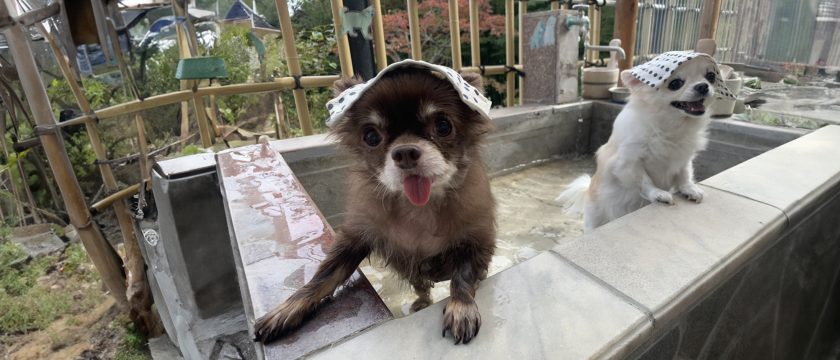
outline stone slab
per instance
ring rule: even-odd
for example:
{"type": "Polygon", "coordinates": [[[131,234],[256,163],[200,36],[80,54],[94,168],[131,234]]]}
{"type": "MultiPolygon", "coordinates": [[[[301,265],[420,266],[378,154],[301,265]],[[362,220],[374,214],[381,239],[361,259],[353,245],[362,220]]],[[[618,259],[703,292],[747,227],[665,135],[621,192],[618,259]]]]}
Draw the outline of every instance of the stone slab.
{"type": "Polygon", "coordinates": [[[735,166],[725,172],[712,177],[702,182],[705,185],[736,194],[768,204],[784,211],[789,216],[793,216],[806,205],[832,187],[840,182],[840,162],[837,157],[840,152],[840,126],[833,125],[822,128],[756,157],[750,161],[735,166]]]}
{"type": "Polygon", "coordinates": [[[703,203],[697,204],[678,198],[674,206],[653,204],[604,225],[576,240],[556,247],[553,250],[635,300],[651,312],[657,321],[673,316],[692,303],[691,297],[707,291],[709,276],[724,276],[716,266],[722,262],[734,267],[742,265],[746,258],[762,250],[763,241],[780,232],[785,223],[784,215],[773,207],[704,186],[706,193],[703,203]]]}
{"type": "Polygon", "coordinates": [[[491,277],[481,283],[475,296],[482,318],[482,326],[477,337],[466,345],[454,345],[452,337],[442,338],[442,312],[447,300],[441,301],[417,313],[385,323],[347,341],[332,346],[312,355],[313,359],[357,359],[363,354],[365,359],[421,358],[426,359],[578,359],[598,357],[599,353],[627,334],[629,330],[647,321],[645,315],[552,253],[544,253],[491,277]]]}
{"type": "Polygon", "coordinates": [[[10,238],[18,247],[26,252],[29,257],[37,257],[47,255],[61,251],[65,248],[66,244],[54,233],[48,224],[37,224],[13,228],[10,238]]]}
{"type": "MultiPolygon", "coordinates": [[[[226,151],[217,155],[219,180],[225,200],[225,206],[249,331],[253,335],[253,323],[259,318],[285,300],[312,278],[328,247],[333,241],[334,233],[281,155],[267,145],[259,144],[226,151]]],[[[365,278],[358,273],[343,290],[338,291],[333,301],[323,307],[302,328],[283,339],[267,345],[255,343],[258,358],[277,359],[296,358],[392,317],[390,313],[365,278]]]]}

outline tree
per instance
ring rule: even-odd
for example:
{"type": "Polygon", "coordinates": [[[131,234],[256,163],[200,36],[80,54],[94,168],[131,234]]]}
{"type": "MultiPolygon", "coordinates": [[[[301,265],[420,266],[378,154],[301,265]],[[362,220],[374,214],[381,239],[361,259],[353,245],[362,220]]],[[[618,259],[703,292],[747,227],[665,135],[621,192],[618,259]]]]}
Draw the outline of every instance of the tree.
{"type": "MultiPolygon", "coordinates": [[[[418,9],[420,20],[420,38],[423,51],[423,59],[436,64],[452,65],[451,56],[448,1],[444,0],[425,0],[418,3],[418,9]]],[[[387,53],[391,60],[396,61],[407,58],[410,51],[409,24],[407,11],[401,9],[387,12],[383,17],[387,53]]],[[[495,15],[489,0],[478,0],[479,14],[479,28],[483,36],[489,35],[499,37],[504,33],[504,15],[495,15]]],[[[469,29],[469,0],[459,0],[459,23],[462,44],[470,44],[469,29]]]]}

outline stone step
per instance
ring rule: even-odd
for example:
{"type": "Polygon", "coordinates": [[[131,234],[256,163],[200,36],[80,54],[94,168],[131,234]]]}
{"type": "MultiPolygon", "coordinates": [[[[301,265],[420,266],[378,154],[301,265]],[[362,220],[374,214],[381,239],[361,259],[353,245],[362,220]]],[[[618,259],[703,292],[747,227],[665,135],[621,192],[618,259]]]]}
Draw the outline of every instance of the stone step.
{"type": "MultiPolygon", "coordinates": [[[[237,270],[249,331],[253,335],[253,325],[256,320],[281,303],[311,279],[335,236],[332,229],[280,154],[267,145],[258,144],[221,152],[217,156],[219,182],[222,190],[237,270]]],[[[257,356],[267,359],[287,359],[300,357],[393,317],[365,277],[358,271],[344,287],[338,290],[333,300],[325,305],[297,331],[276,342],[264,345],[255,342],[257,356]]]]}

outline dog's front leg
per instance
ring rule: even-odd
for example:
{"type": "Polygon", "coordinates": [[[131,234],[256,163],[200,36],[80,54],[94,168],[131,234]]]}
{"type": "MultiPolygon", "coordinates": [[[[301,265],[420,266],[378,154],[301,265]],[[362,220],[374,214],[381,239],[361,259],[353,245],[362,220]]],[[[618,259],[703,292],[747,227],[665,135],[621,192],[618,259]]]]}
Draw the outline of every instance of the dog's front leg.
{"type": "Polygon", "coordinates": [[[644,199],[650,202],[659,202],[671,205],[675,204],[674,203],[672,195],[669,191],[662,190],[655,185],[650,177],[645,170],[642,170],[640,186],[641,184],[641,194],[644,199]]]}
{"type": "Polygon", "coordinates": [[[693,168],[692,161],[689,161],[680,171],[676,176],[675,180],[678,192],[686,198],[699,204],[703,200],[704,192],[700,187],[695,184],[693,176],[693,168]]]}
{"type": "Polygon", "coordinates": [[[477,335],[481,325],[481,317],[474,299],[475,291],[482,274],[486,274],[486,268],[481,270],[481,266],[468,257],[466,259],[459,254],[457,258],[460,262],[452,277],[450,285],[450,298],[444,310],[444,326],[442,334],[445,337],[447,329],[454,336],[456,345],[462,342],[466,345],[477,335]]]}
{"type": "Polygon", "coordinates": [[[347,235],[342,232],[338,232],[335,242],[328,252],[326,257],[321,263],[312,279],[279,306],[258,319],[254,326],[256,340],[265,343],[281,337],[299,326],[306,317],[314,311],[322,299],[332,294],[339,285],[349,278],[364,258],[368,256],[370,249],[360,238],[347,235]]]}

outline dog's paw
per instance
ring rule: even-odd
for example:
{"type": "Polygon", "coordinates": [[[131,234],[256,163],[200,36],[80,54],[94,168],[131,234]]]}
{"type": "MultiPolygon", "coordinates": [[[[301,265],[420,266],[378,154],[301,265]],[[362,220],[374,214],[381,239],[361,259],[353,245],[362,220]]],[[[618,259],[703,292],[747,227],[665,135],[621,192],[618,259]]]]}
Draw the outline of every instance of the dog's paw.
{"type": "Polygon", "coordinates": [[[419,297],[412,303],[411,308],[411,312],[416,312],[421,310],[429,306],[432,302],[430,298],[426,297],[419,297]]]}
{"type": "Polygon", "coordinates": [[[694,184],[690,184],[679,187],[679,192],[682,196],[689,200],[699,203],[703,200],[704,196],[704,191],[698,186],[694,184]]]}
{"type": "Polygon", "coordinates": [[[471,298],[469,302],[450,299],[444,310],[444,326],[442,334],[445,338],[447,330],[454,336],[456,345],[460,343],[467,344],[478,334],[481,324],[481,317],[476,304],[471,298]]]}
{"type": "Polygon", "coordinates": [[[255,341],[266,343],[279,339],[298,327],[314,308],[306,300],[293,300],[291,298],[256,321],[254,325],[254,331],[255,341]]]}
{"type": "Polygon", "coordinates": [[[671,193],[666,191],[660,190],[655,190],[651,195],[651,199],[656,202],[662,203],[664,204],[673,205],[674,203],[673,197],[671,193]]]}

